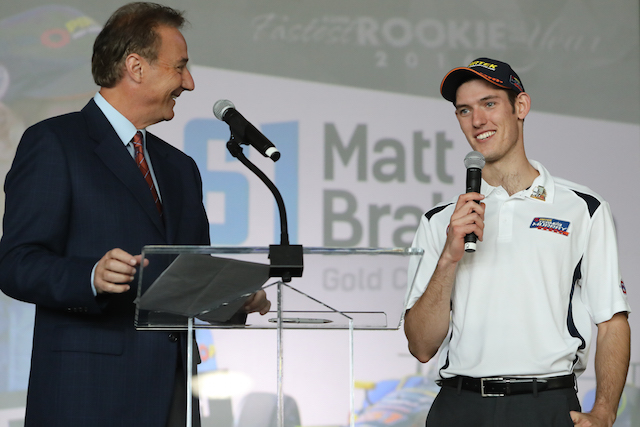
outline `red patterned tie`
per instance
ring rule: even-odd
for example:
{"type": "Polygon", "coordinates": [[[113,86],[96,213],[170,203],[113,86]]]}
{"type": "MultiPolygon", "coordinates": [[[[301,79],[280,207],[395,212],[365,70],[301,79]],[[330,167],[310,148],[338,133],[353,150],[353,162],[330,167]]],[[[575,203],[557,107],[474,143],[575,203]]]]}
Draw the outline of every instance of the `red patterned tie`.
{"type": "Polygon", "coordinates": [[[133,143],[135,160],[147,183],[154,199],[158,212],[162,218],[162,205],[152,179],[148,165],[143,152],[143,138],[142,134],[139,130],[133,138],[131,142],[133,143]]]}

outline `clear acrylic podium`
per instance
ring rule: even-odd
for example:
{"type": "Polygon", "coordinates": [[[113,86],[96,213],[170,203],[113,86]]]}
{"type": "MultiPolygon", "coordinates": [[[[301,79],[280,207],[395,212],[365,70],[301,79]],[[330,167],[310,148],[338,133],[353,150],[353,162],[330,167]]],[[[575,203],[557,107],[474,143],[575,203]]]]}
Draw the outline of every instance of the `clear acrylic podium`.
{"type": "MultiPolygon", "coordinates": [[[[405,308],[404,294],[414,278],[407,278],[410,258],[419,261],[423,250],[416,248],[333,248],[303,247],[304,267],[302,277],[295,277],[287,284],[279,278],[269,277],[269,247],[158,246],[145,246],[142,251],[143,260],[148,260],[148,265],[140,270],[135,325],[138,330],[186,330],[191,337],[195,329],[207,328],[275,329],[277,336],[277,426],[283,427],[283,329],[337,329],[349,331],[350,424],[354,425],[353,330],[399,329],[405,308]],[[264,316],[250,315],[244,324],[226,320],[240,308],[248,295],[260,288],[264,289],[272,303],[271,312],[264,316]],[[346,298],[334,289],[338,286],[356,288],[365,286],[376,288],[375,299],[346,298]]],[[[189,338],[187,352],[187,427],[191,427],[191,373],[194,341],[189,338]]]]}

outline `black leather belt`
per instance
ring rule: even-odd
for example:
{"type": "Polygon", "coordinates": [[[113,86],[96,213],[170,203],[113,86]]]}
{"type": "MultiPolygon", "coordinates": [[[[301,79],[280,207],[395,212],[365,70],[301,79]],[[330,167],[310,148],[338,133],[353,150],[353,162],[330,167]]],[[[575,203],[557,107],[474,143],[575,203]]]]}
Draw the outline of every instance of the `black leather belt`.
{"type": "Polygon", "coordinates": [[[558,389],[571,388],[575,388],[575,377],[573,373],[569,375],[545,378],[494,377],[488,378],[477,378],[461,376],[439,380],[435,382],[442,387],[450,387],[479,393],[484,397],[496,397],[507,396],[517,394],[528,394],[558,389]]]}

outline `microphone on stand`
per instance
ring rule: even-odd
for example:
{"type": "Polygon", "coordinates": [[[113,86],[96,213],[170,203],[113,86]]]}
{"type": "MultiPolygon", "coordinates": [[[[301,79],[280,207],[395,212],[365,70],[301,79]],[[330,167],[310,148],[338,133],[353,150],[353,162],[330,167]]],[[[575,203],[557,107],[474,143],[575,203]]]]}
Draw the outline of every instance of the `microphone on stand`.
{"type": "Polygon", "coordinates": [[[260,152],[263,156],[271,158],[275,163],[280,157],[280,153],[271,142],[236,110],[234,104],[230,101],[222,99],[214,104],[213,111],[216,118],[225,122],[229,125],[231,132],[231,137],[227,144],[228,151],[257,176],[269,189],[275,198],[280,216],[281,238],[280,245],[269,245],[269,256],[270,262],[269,277],[281,277],[283,282],[290,282],[293,277],[302,277],[304,265],[303,260],[303,246],[289,243],[287,216],[283,198],[280,192],[272,181],[255,165],[245,157],[239,144],[250,144],[260,152]]]}
{"type": "Polygon", "coordinates": [[[251,145],[261,153],[265,157],[270,157],[275,163],[280,157],[280,153],[273,143],[248,121],[235,109],[235,105],[229,100],[222,99],[215,102],[213,109],[214,116],[218,119],[227,123],[233,135],[242,143],[251,145]]]}
{"type": "MultiPolygon", "coordinates": [[[[485,164],[485,159],[483,155],[476,151],[471,151],[465,156],[464,163],[467,169],[466,182],[466,193],[475,192],[479,193],[481,188],[482,170],[485,164]]],[[[477,237],[474,232],[466,235],[464,240],[465,244],[465,252],[475,252],[477,237]]]]}

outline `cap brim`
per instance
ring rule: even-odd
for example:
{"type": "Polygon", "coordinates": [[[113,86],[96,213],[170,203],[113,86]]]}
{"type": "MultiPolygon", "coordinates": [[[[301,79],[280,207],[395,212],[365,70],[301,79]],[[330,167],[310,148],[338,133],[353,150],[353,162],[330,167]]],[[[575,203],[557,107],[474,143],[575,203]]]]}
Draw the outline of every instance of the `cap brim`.
{"type": "Polygon", "coordinates": [[[485,75],[467,67],[459,67],[451,70],[443,79],[441,84],[440,91],[443,97],[454,104],[456,100],[456,93],[459,86],[473,77],[477,76],[487,81],[496,86],[506,89],[510,89],[509,87],[499,84],[485,75]]]}

